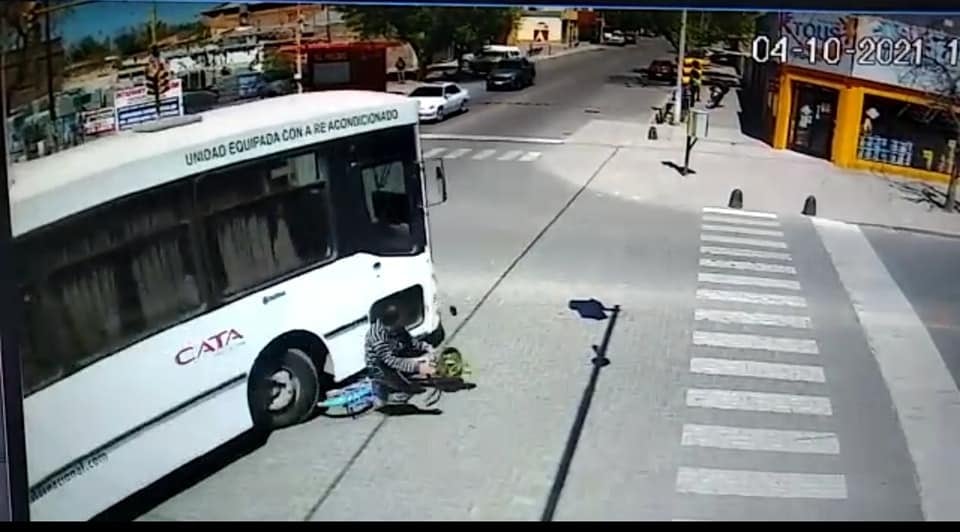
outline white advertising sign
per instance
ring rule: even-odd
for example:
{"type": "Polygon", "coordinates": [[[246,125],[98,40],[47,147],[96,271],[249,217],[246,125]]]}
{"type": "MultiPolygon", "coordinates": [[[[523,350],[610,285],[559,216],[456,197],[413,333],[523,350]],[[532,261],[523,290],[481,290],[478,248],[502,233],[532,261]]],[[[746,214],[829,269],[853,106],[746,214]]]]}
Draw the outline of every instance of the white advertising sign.
{"type": "MultiPolygon", "coordinates": [[[[138,86],[133,88],[117,90],[114,97],[115,121],[119,130],[129,129],[139,124],[158,119],[157,107],[155,97],[148,94],[146,86],[138,86]]],[[[164,118],[183,115],[183,98],[182,85],[180,79],[171,79],[168,90],[161,94],[159,117],[164,118]]]]}
{"type": "Polygon", "coordinates": [[[858,17],[841,13],[790,12],[781,14],[779,22],[779,37],[786,37],[787,64],[813,70],[849,76],[853,69],[853,56],[844,52],[847,48],[854,48],[857,35],[857,23],[858,17]],[[832,47],[825,53],[824,48],[829,40],[832,47]],[[839,40],[839,48],[835,45],[839,40]]]}
{"type": "Polygon", "coordinates": [[[86,135],[96,135],[113,131],[115,130],[116,124],[115,110],[111,108],[102,108],[97,110],[82,112],[82,118],[83,130],[86,135]]]}
{"type": "Polygon", "coordinates": [[[522,41],[542,42],[546,43],[562,41],[562,20],[558,17],[545,17],[525,16],[520,19],[519,27],[517,33],[517,40],[522,41]]]}
{"type": "Polygon", "coordinates": [[[959,38],[933,29],[878,17],[860,17],[859,39],[861,43],[870,43],[871,54],[859,57],[853,69],[853,77],[925,92],[944,93],[949,91],[951,83],[956,84],[960,81],[960,67],[957,56],[960,51],[959,38]]]}

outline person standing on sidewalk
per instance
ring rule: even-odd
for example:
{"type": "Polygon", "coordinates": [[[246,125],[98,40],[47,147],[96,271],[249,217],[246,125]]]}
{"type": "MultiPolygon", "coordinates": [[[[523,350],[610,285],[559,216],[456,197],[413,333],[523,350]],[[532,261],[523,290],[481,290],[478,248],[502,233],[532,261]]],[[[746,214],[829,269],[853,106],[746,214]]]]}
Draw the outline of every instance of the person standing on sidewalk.
{"type": "Polygon", "coordinates": [[[701,98],[700,91],[701,93],[701,74],[699,68],[694,68],[691,73],[690,78],[691,100],[691,105],[699,103],[701,98]]]}
{"type": "Polygon", "coordinates": [[[402,56],[399,56],[395,64],[395,67],[397,71],[398,81],[399,83],[404,84],[405,82],[405,75],[406,63],[402,56]]]}

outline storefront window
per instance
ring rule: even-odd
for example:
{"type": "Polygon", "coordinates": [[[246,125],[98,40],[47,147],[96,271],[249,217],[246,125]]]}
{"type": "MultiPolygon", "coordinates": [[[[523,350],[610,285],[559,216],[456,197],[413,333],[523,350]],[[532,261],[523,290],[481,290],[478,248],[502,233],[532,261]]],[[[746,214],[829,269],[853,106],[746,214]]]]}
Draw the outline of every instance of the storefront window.
{"type": "Polygon", "coordinates": [[[956,141],[956,126],[948,114],[929,107],[866,94],[864,101],[858,152],[858,159],[949,174],[953,166],[956,141]]]}

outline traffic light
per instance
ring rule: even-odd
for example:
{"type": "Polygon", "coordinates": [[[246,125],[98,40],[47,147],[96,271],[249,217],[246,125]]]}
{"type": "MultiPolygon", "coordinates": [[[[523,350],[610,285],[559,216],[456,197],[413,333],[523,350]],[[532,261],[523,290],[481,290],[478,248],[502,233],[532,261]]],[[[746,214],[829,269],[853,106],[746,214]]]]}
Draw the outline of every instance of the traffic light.
{"type": "Polygon", "coordinates": [[[22,20],[21,21],[24,27],[28,29],[32,27],[37,21],[40,15],[41,5],[39,2],[34,1],[30,2],[22,2],[20,8],[21,10],[20,15],[22,20]]]}
{"type": "Polygon", "coordinates": [[[150,96],[158,97],[164,93],[169,89],[170,81],[170,74],[165,65],[159,58],[152,57],[147,67],[146,76],[146,85],[147,91],[150,96]]]}
{"type": "Polygon", "coordinates": [[[689,84],[693,80],[698,82],[702,82],[703,70],[703,63],[701,59],[697,58],[688,58],[684,58],[683,66],[682,79],[682,84],[689,84]]]}

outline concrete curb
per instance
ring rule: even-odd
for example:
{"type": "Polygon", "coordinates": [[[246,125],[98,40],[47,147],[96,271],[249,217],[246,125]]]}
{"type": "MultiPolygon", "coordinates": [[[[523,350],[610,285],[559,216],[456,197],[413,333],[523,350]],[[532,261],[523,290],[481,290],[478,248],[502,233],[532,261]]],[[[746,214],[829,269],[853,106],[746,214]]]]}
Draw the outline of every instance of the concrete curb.
{"type": "Polygon", "coordinates": [[[929,229],[895,225],[867,222],[859,222],[851,220],[847,220],[831,218],[825,218],[816,216],[816,218],[836,221],[864,227],[890,230],[898,232],[905,232],[960,240],[960,229],[955,233],[951,233],[940,230],[929,229]]]}
{"type": "Polygon", "coordinates": [[[531,58],[531,62],[539,62],[567,56],[590,51],[603,50],[603,47],[592,45],[580,45],[582,46],[575,47],[556,54],[546,56],[531,58]]]}
{"type": "Polygon", "coordinates": [[[459,134],[424,133],[419,136],[424,140],[454,140],[484,142],[495,142],[518,143],[557,145],[565,144],[565,139],[522,137],[494,136],[459,134]]]}

